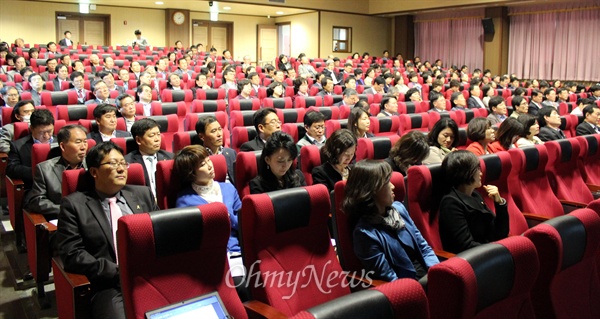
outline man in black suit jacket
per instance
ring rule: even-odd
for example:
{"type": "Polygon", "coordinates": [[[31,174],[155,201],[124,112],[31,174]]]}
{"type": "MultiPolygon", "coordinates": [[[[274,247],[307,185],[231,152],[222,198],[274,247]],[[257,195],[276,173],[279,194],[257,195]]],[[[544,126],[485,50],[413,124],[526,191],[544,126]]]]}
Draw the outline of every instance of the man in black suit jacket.
{"type": "Polygon", "coordinates": [[[593,134],[600,134],[600,127],[598,126],[600,123],[600,107],[594,104],[591,104],[584,107],[583,112],[585,118],[583,122],[578,125],[576,129],[576,135],[579,136],[593,134]]]}
{"type": "Polygon", "coordinates": [[[118,216],[122,216],[159,210],[149,187],[126,185],[128,164],[123,157],[122,150],[111,141],[97,145],[91,149],[86,158],[88,169],[87,176],[91,183],[84,188],[78,185],[78,189],[85,189],[85,191],[78,191],[64,198],[61,202],[56,242],[58,250],[66,271],[86,275],[91,283],[94,294],[91,302],[93,318],[125,318],[119,276],[119,272],[115,241],[116,223],[118,216]]]}
{"type": "Polygon", "coordinates": [[[64,38],[59,41],[59,45],[62,46],[68,47],[73,45],[73,43],[71,39],[71,32],[67,30],[64,33],[65,38],[64,38]]]}
{"type": "Polygon", "coordinates": [[[258,134],[255,139],[248,141],[241,145],[240,151],[256,151],[264,149],[265,142],[271,135],[274,132],[281,130],[281,122],[274,108],[264,108],[257,111],[256,112],[253,117],[254,126],[258,134]]]}
{"type": "Polygon", "coordinates": [[[159,124],[154,120],[149,118],[145,118],[134,122],[131,128],[131,132],[140,149],[132,151],[125,156],[126,161],[130,163],[140,163],[144,169],[144,173],[146,185],[150,187],[154,195],[156,195],[156,172],[157,162],[174,158],[174,154],[160,149],[161,143],[161,137],[159,124]]]}
{"type": "Polygon", "coordinates": [[[27,190],[31,189],[33,181],[31,162],[31,157],[32,147],[34,143],[45,143],[49,144],[53,142],[54,122],[54,117],[50,111],[43,109],[33,111],[30,118],[30,128],[31,134],[15,141],[11,143],[6,171],[7,176],[13,179],[19,179],[23,180],[25,189],[27,190]]]}
{"type": "Polygon", "coordinates": [[[116,130],[117,121],[116,112],[117,110],[115,106],[108,104],[100,104],[94,109],[93,113],[98,127],[98,131],[94,131],[89,133],[87,137],[95,140],[97,144],[108,141],[112,138],[117,137],[131,137],[130,133],[126,131],[116,130]]]}
{"type": "Polygon", "coordinates": [[[542,92],[534,89],[532,92],[531,97],[531,102],[528,109],[528,114],[532,115],[537,116],[539,111],[543,106],[542,105],[543,98],[544,96],[542,92]]]}
{"type": "MultiPolygon", "coordinates": [[[[86,138],[86,132],[85,128],[79,125],[68,125],[61,128],[57,135],[57,139],[60,149],[60,153],[57,157],[51,158],[38,164],[34,173],[32,190],[28,194],[24,201],[28,211],[45,215],[48,220],[57,218],[60,207],[60,202],[62,198],[62,177],[63,171],[71,169],[76,169],[84,167],[83,162],[86,155],[88,146],[86,138]]],[[[55,154],[48,154],[52,156],[55,154]]]]}
{"type": "Polygon", "coordinates": [[[538,117],[538,122],[541,128],[538,136],[543,142],[554,140],[567,138],[563,132],[560,128],[561,122],[560,116],[555,108],[551,106],[545,106],[539,110],[538,117]]]}
{"type": "Polygon", "coordinates": [[[236,152],[230,148],[224,147],[223,132],[221,125],[214,116],[204,116],[199,118],[195,128],[196,130],[199,141],[192,141],[192,144],[198,144],[204,146],[204,147],[210,155],[214,155],[221,154],[225,157],[227,166],[227,180],[233,184],[235,180],[235,172],[234,168],[236,160],[236,152]]]}

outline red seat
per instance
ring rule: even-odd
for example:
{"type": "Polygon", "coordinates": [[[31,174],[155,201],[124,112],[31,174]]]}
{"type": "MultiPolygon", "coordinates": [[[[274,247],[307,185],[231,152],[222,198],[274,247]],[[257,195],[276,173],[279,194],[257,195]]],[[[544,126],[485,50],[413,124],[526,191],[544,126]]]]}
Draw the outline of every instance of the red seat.
{"type": "Polygon", "coordinates": [[[42,91],[40,99],[41,101],[41,105],[51,106],[62,105],[71,105],[78,104],[77,95],[76,91],[60,91],[54,92],[46,91],[42,91]]]}
{"type": "Polygon", "coordinates": [[[316,167],[321,165],[321,159],[320,152],[319,148],[315,145],[305,145],[300,150],[300,162],[301,170],[304,176],[305,180],[307,186],[313,185],[312,170],[316,167]]]}
{"type": "MultiPolygon", "coordinates": [[[[81,119],[76,123],[84,127],[88,132],[97,131],[98,127],[95,119],[90,120],[88,119],[81,119]]],[[[117,123],[116,128],[117,130],[126,131],[126,125],[124,119],[125,118],[117,118],[117,123]]],[[[55,132],[56,130],[56,124],[55,126],[55,132]]]]}
{"type": "Polygon", "coordinates": [[[327,188],[322,184],[261,194],[249,195],[243,198],[241,227],[242,239],[241,245],[246,269],[254,268],[258,282],[266,284],[250,285],[251,294],[256,300],[266,303],[289,316],[322,303],[351,293],[347,281],[331,244],[327,223],[331,205],[327,188]],[[295,289],[288,285],[268,284],[273,280],[266,275],[273,272],[280,272],[291,275],[294,279],[294,284],[302,289],[295,289]],[[328,274],[328,288],[326,293],[320,290],[320,285],[310,276],[306,275],[307,265],[321,273],[328,274]]]}
{"type": "Polygon", "coordinates": [[[384,159],[388,157],[391,149],[401,137],[397,135],[390,135],[388,136],[377,137],[369,138],[362,138],[358,139],[356,150],[356,160],[357,162],[364,159],[384,159]]]}
{"type": "Polygon", "coordinates": [[[317,318],[322,319],[345,318],[363,318],[398,319],[402,318],[429,319],[428,301],[422,287],[415,281],[411,279],[400,279],[393,282],[385,284],[369,290],[361,291],[345,296],[338,298],[328,302],[306,310],[292,317],[294,319],[308,319],[317,318]]]}
{"type": "Polygon", "coordinates": [[[192,113],[187,115],[185,120],[186,126],[184,125],[185,131],[196,131],[196,125],[199,119],[203,117],[210,116],[214,116],[221,126],[223,131],[223,147],[229,147],[230,143],[230,131],[228,127],[229,120],[226,112],[221,111],[216,112],[192,113]]]}
{"type": "Polygon", "coordinates": [[[161,101],[164,102],[185,102],[186,106],[190,106],[194,98],[193,94],[191,90],[170,90],[166,89],[161,91],[161,101]]]}
{"type": "Polygon", "coordinates": [[[465,251],[450,259],[431,267],[428,272],[427,279],[421,281],[426,287],[431,318],[535,318],[534,311],[530,295],[540,267],[537,257],[536,249],[531,241],[521,236],[514,236],[496,242],[475,247],[465,251]]]}
{"type": "MultiPolygon", "coordinates": [[[[162,140],[160,144],[165,146],[165,150],[171,152],[172,150],[173,135],[177,132],[180,131],[179,120],[176,114],[172,114],[168,115],[150,116],[145,118],[150,118],[156,121],[159,125],[162,140]]],[[[183,131],[182,127],[181,131],[183,131]]]]}
{"type": "Polygon", "coordinates": [[[242,126],[252,126],[254,125],[253,120],[254,115],[256,111],[251,110],[243,111],[232,111],[234,110],[230,111],[230,119],[231,129],[233,130],[234,127],[242,126]]]}
{"type": "Polygon", "coordinates": [[[227,112],[227,105],[225,100],[193,100],[191,107],[191,113],[217,112],[227,112]]]}
{"type": "Polygon", "coordinates": [[[196,91],[196,99],[203,100],[221,100],[225,99],[226,95],[224,89],[210,89],[206,90],[198,89],[196,91]]]}
{"type": "Polygon", "coordinates": [[[229,102],[229,108],[230,112],[233,111],[240,111],[257,110],[261,108],[261,100],[257,98],[254,98],[250,99],[242,99],[244,100],[236,99],[231,99],[229,102]]]}
{"type": "Polygon", "coordinates": [[[340,108],[336,106],[321,106],[323,107],[312,106],[307,109],[306,112],[313,111],[318,111],[322,113],[325,117],[325,120],[336,119],[340,119],[340,108]]]}
{"type": "Polygon", "coordinates": [[[291,97],[285,97],[283,98],[266,98],[262,100],[263,107],[270,107],[278,109],[291,109],[293,106],[291,97]]]}
{"type": "Polygon", "coordinates": [[[400,135],[403,135],[409,131],[414,130],[418,130],[424,132],[428,132],[430,118],[427,113],[420,113],[416,114],[399,114],[400,124],[400,135]]]}
{"type": "Polygon", "coordinates": [[[600,318],[600,304],[596,301],[600,299],[600,282],[598,274],[598,262],[600,254],[600,218],[596,212],[590,209],[579,209],[567,215],[558,217],[536,226],[525,232],[524,236],[532,240],[536,247],[541,268],[532,293],[537,318],[600,318]]]}
{"type": "Polygon", "coordinates": [[[185,118],[188,112],[189,107],[183,102],[155,102],[157,101],[151,103],[151,113],[153,116],[174,114],[181,119],[185,118]]]}
{"type": "Polygon", "coordinates": [[[280,121],[283,123],[302,123],[304,119],[305,111],[307,110],[303,109],[275,109],[280,121]]]}
{"type": "Polygon", "coordinates": [[[581,147],[580,158],[580,170],[586,183],[596,185],[600,185],[600,135],[596,134],[594,135],[579,136],[575,138],[579,141],[581,147]]]}
{"type": "Polygon", "coordinates": [[[347,128],[348,121],[347,119],[343,119],[335,120],[337,119],[333,119],[325,121],[325,126],[326,126],[325,130],[325,134],[328,139],[335,131],[336,131],[343,128],[347,128]]]}
{"type": "Polygon", "coordinates": [[[400,130],[400,120],[398,116],[380,117],[374,116],[370,116],[370,131],[376,136],[389,136],[398,135],[400,130]]]}
{"type": "Polygon", "coordinates": [[[238,126],[232,128],[231,137],[231,148],[235,150],[239,154],[241,146],[246,142],[252,140],[258,135],[254,126],[238,126]]]}
{"type": "Polygon", "coordinates": [[[233,281],[229,272],[226,249],[230,233],[229,215],[225,206],[221,203],[212,203],[198,207],[191,207],[159,211],[148,214],[135,214],[119,218],[117,236],[121,282],[126,315],[130,318],[144,318],[144,314],[148,311],[212,292],[217,291],[230,315],[236,318],[248,318],[246,313],[233,285],[233,281]],[[185,289],[172,289],[175,287],[185,287],[185,289]]]}
{"type": "Polygon", "coordinates": [[[185,146],[192,145],[197,144],[195,145],[200,145],[202,144],[200,139],[197,134],[196,131],[187,131],[183,132],[176,132],[173,138],[173,152],[175,153],[184,148],[185,146]]]}
{"type": "Polygon", "coordinates": [[[322,97],[318,96],[310,96],[306,97],[302,96],[297,96],[294,103],[295,103],[294,107],[297,108],[307,108],[312,106],[316,106],[318,107],[323,105],[323,101],[322,97]]]}
{"type": "Polygon", "coordinates": [[[449,111],[445,113],[441,113],[437,112],[433,111],[435,112],[430,112],[428,113],[430,118],[429,123],[429,130],[431,130],[436,123],[442,118],[449,118],[456,122],[458,124],[459,119],[458,118],[458,117],[454,111],[449,111]]]}
{"type": "Polygon", "coordinates": [[[586,205],[594,199],[590,190],[584,181],[578,168],[579,163],[580,145],[578,140],[573,138],[545,142],[545,145],[548,153],[548,162],[546,166],[546,171],[550,185],[557,197],[561,200],[565,200],[586,205]]]}
{"type": "Polygon", "coordinates": [[[577,136],[576,132],[576,128],[579,123],[578,119],[576,115],[568,114],[567,115],[561,116],[561,123],[560,128],[564,133],[567,138],[575,137],[577,136]]]}
{"type": "Polygon", "coordinates": [[[93,112],[96,106],[94,105],[57,105],[57,120],[65,120],[69,124],[76,124],[80,119],[84,119],[93,120],[94,118],[93,112]]]}
{"type": "Polygon", "coordinates": [[[253,152],[238,152],[237,155],[235,165],[235,185],[237,189],[239,195],[241,199],[250,194],[249,182],[258,175],[258,164],[262,151],[255,151],[253,152]]]}
{"type": "Polygon", "coordinates": [[[414,114],[424,112],[428,111],[428,107],[424,108],[421,107],[421,103],[419,102],[400,102],[399,100],[398,105],[398,113],[401,114],[414,114]]]}
{"type": "MultiPolygon", "coordinates": [[[[323,106],[333,106],[334,104],[339,102],[343,100],[343,97],[342,92],[338,93],[333,92],[336,94],[334,95],[327,95],[323,96],[323,106]]],[[[335,86],[334,89],[338,87],[341,88],[340,86],[335,86]]]]}
{"type": "Polygon", "coordinates": [[[306,132],[305,128],[303,123],[285,123],[284,125],[283,123],[281,130],[286,133],[290,135],[294,141],[294,143],[296,143],[305,136],[306,132]]]}

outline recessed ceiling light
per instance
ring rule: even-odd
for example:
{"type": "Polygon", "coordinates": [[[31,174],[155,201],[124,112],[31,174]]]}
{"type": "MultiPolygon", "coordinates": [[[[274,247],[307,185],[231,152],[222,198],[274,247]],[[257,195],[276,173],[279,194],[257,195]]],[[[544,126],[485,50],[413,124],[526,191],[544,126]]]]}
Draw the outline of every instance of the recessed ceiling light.
{"type": "Polygon", "coordinates": [[[228,7],[223,7],[223,10],[231,10],[231,7],[230,7],[226,6],[228,7]]]}
{"type": "Polygon", "coordinates": [[[281,15],[285,14],[284,13],[283,11],[277,11],[276,14],[281,15]]]}
{"type": "Polygon", "coordinates": [[[158,5],[162,5],[165,3],[161,1],[156,1],[155,4],[158,5]]]}

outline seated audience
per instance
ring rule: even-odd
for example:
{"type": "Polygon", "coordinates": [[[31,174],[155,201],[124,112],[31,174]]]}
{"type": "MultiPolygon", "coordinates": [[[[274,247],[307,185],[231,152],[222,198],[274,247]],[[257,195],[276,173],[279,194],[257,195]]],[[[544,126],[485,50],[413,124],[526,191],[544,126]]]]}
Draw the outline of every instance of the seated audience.
{"type": "MultiPolygon", "coordinates": [[[[462,92],[455,92],[450,95],[451,109],[452,111],[456,111],[458,110],[465,111],[467,108],[467,102],[462,92]]],[[[444,104],[444,110],[445,108],[445,102],[444,104]]]]}
{"type": "MultiPolygon", "coordinates": [[[[430,96],[430,109],[428,113],[434,112],[443,113],[447,113],[446,106],[446,101],[443,95],[439,93],[432,93],[430,96]]],[[[464,96],[462,99],[464,100],[464,96]]]]}
{"type": "Polygon", "coordinates": [[[366,108],[359,107],[359,102],[352,108],[348,117],[347,128],[355,135],[357,139],[364,137],[374,137],[374,135],[369,132],[370,124],[370,120],[368,110],[368,103],[366,108]]]}
{"type": "Polygon", "coordinates": [[[284,89],[285,91],[283,84],[280,82],[273,82],[268,86],[267,91],[267,97],[272,98],[282,98],[284,94],[284,89]]]}
{"type": "Polygon", "coordinates": [[[252,89],[252,85],[249,79],[242,79],[237,82],[237,86],[238,88],[237,90],[238,94],[236,98],[239,99],[250,99],[254,97],[252,95],[251,97],[252,89]]]}
{"type": "Polygon", "coordinates": [[[528,113],[532,115],[537,117],[539,111],[543,106],[542,104],[544,96],[542,92],[536,89],[533,89],[531,93],[531,103],[529,104],[528,113]]]}
{"type": "Polygon", "coordinates": [[[281,130],[281,122],[274,108],[264,108],[255,112],[253,116],[253,122],[257,135],[253,140],[248,141],[241,145],[240,151],[254,151],[261,150],[264,148],[266,141],[273,133],[281,130]]]}
{"type": "Polygon", "coordinates": [[[403,204],[394,200],[394,186],[390,181],[392,170],[386,162],[373,160],[365,160],[357,163],[351,172],[346,185],[342,208],[345,214],[356,223],[353,233],[354,252],[363,265],[366,271],[372,272],[373,278],[388,281],[392,281],[402,278],[410,278],[419,279],[426,275],[429,268],[439,262],[433,250],[423,237],[415,225],[403,204]]]}
{"type": "Polygon", "coordinates": [[[456,147],[458,144],[458,126],[454,120],[447,118],[442,118],[436,123],[428,134],[429,153],[428,157],[423,160],[423,164],[430,164],[441,163],[446,156],[451,152],[457,150],[456,147]]]}
{"type": "Polygon", "coordinates": [[[521,115],[526,114],[528,114],[529,106],[529,105],[527,101],[524,97],[520,96],[513,96],[512,99],[512,106],[514,110],[510,116],[510,117],[517,118],[521,115]]]}
{"type": "Polygon", "coordinates": [[[5,86],[0,89],[0,93],[2,96],[2,100],[4,101],[4,105],[3,106],[11,107],[15,107],[15,106],[21,99],[18,89],[12,86],[5,86]]]}
{"type": "Polygon", "coordinates": [[[526,146],[530,146],[545,143],[539,139],[536,135],[540,132],[540,128],[537,119],[537,117],[529,114],[522,114],[517,119],[523,127],[523,131],[520,138],[516,142],[517,147],[521,148],[526,146]]]}
{"type": "Polygon", "coordinates": [[[78,191],[63,198],[61,202],[56,238],[58,253],[62,260],[66,271],[84,275],[90,280],[92,293],[91,302],[91,313],[93,318],[125,319],[122,294],[119,279],[119,270],[116,249],[116,232],[118,218],[125,215],[149,212],[159,210],[150,189],[146,186],[126,185],[128,164],[124,159],[122,150],[112,142],[105,142],[97,145],[91,149],[86,157],[86,163],[88,168],[87,177],[93,181],[86,191],[78,191]]]}
{"type": "Polygon", "coordinates": [[[452,186],[450,192],[443,197],[440,204],[439,228],[444,250],[454,253],[458,253],[476,246],[508,237],[509,221],[506,200],[501,197],[496,186],[490,185],[483,186],[489,197],[493,198],[495,205],[495,214],[485,205],[482,197],[476,189],[482,186],[480,165],[479,160],[473,153],[466,151],[457,151],[449,154],[442,163],[442,170],[444,171],[447,183],[452,186]]]}
{"type": "Polygon", "coordinates": [[[467,135],[470,140],[473,141],[465,150],[472,152],[477,156],[479,156],[491,153],[489,149],[489,144],[495,140],[495,131],[489,120],[490,119],[478,117],[471,120],[468,125],[467,130],[467,135]]]}
{"type": "Polygon", "coordinates": [[[234,183],[235,173],[236,152],[232,149],[224,146],[223,130],[220,124],[214,116],[203,116],[198,119],[195,129],[202,143],[209,155],[216,155],[221,154],[225,157],[227,165],[227,175],[226,180],[229,182],[234,183]]]}
{"type": "Polygon", "coordinates": [[[539,110],[538,115],[538,122],[541,128],[538,136],[541,140],[545,142],[553,140],[562,139],[566,138],[566,136],[560,128],[561,123],[561,119],[558,113],[557,109],[551,106],[545,106],[539,110]]]}
{"type": "Polygon", "coordinates": [[[14,122],[21,122],[30,123],[30,117],[35,108],[32,100],[22,100],[17,103],[13,109],[11,115],[11,123],[4,124],[0,129],[0,153],[9,153],[10,149],[10,144],[14,138],[14,122]]]}
{"type": "Polygon", "coordinates": [[[493,126],[494,125],[502,123],[507,117],[507,109],[504,100],[501,96],[495,96],[490,99],[489,103],[490,113],[487,118],[493,126]]]}
{"type": "Polygon", "coordinates": [[[347,179],[351,170],[350,165],[354,158],[357,142],[356,138],[348,129],[341,129],[334,132],[329,138],[321,150],[321,154],[322,164],[312,169],[313,184],[325,184],[330,192],[334,190],[335,183],[339,181],[347,179]]]}
{"type": "Polygon", "coordinates": [[[342,96],[342,100],[336,103],[334,103],[334,106],[342,107],[343,106],[353,107],[359,99],[358,94],[356,90],[351,88],[346,88],[343,92],[342,96]]]}
{"type": "Polygon", "coordinates": [[[523,126],[516,118],[510,117],[501,124],[496,134],[496,141],[489,144],[488,148],[490,151],[490,153],[496,153],[502,151],[507,151],[508,149],[515,148],[515,144],[518,139],[522,136],[523,132],[523,126]]]}
{"type": "Polygon", "coordinates": [[[116,114],[117,110],[114,105],[106,104],[98,104],[94,109],[93,113],[98,129],[99,130],[90,132],[87,137],[96,141],[97,144],[108,141],[112,138],[119,137],[130,137],[131,135],[129,132],[116,129],[117,123],[117,119],[116,114]]]}
{"type": "Polygon", "coordinates": [[[110,98],[110,92],[107,86],[104,82],[100,80],[95,83],[93,89],[92,89],[95,95],[95,99],[89,100],[85,102],[85,105],[94,104],[110,104],[115,105],[115,100],[110,98]]]}
{"type": "Polygon", "coordinates": [[[414,130],[407,133],[400,138],[395,144],[390,151],[389,157],[385,159],[393,170],[400,173],[405,176],[410,166],[417,165],[421,165],[423,160],[428,157],[430,150],[426,137],[422,132],[414,130]]]}
{"type": "Polygon", "coordinates": [[[167,89],[172,90],[180,90],[184,89],[181,87],[181,76],[175,73],[171,73],[168,78],[167,89]]]}
{"type": "Polygon", "coordinates": [[[154,195],[156,195],[156,174],[157,162],[174,158],[173,154],[161,149],[161,141],[162,139],[159,125],[154,119],[148,118],[143,118],[135,122],[131,129],[131,134],[134,138],[138,146],[138,150],[134,150],[130,152],[125,156],[125,160],[129,163],[137,163],[141,164],[144,170],[144,175],[147,187],[150,187],[154,195]]]}
{"type": "Polygon", "coordinates": [[[326,76],[321,79],[320,83],[321,83],[322,90],[318,92],[316,96],[318,96],[322,97],[328,95],[332,95],[333,93],[334,86],[334,82],[331,77],[326,76]]]}
{"type": "Polygon", "coordinates": [[[495,89],[490,85],[483,85],[482,89],[484,96],[482,100],[482,101],[486,107],[487,108],[489,108],[489,102],[491,98],[495,95],[495,89]]]}
{"type": "Polygon", "coordinates": [[[126,93],[125,93],[118,96],[116,100],[116,105],[118,109],[120,116],[124,119],[126,126],[126,131],[131,133],[131,128],[134,123],[136,119],[136,104],[132,96],[126,93]]]}
{"type": "Polygon", "coordinates": [[[215,174],[214,167],[206,148],[199,145],[190,145],[185,147],[175,155],[174,164],[174,173],[181,178],[182,186],[182,191],[178,194],[176,202],[176,207],[183,207],[196,206],[216,202],[224,203],[229,213],[231,225],[231,231],[228,243],[228,253],[233,254],[240,255],[239,235],[238,224],[238,214],[241,209],[241,201],[235,187],[230,183],[219,182],[214,180],[215,174]]]}
{"type": "Polygon", "coordinates": [[[600,134],[600,107],[595,104],[589,104],[583,108],[584,121],[577,126],[576,131],[577,136],[592,134],[600,134]]]}
{"type": "Polygon", "coordinates": [[[481,92],[479,85],[473,85],[469,87],[469,98],[467,101],[468,108],[472,109],[475,108],[486,108],[486,106],[480,98],[481,92]]]}
{"type": "Polygon", "coordinates": [[[304,146],[311,145],[315,145],[320,148],[326,143],[325,130],[325,116],[321,112],[317,111],[308,111],[304,116],[303,122],[306,133],[297,143],[298,153],[300,153],[300,149],[304,146]]]}
{"type": "Polygon", "coordinates": [[[385,96],[382,100],[380,104],[380,113],[376,115],[378,116],[376,117],[388,117],[394,115],[398,115],[398,105],[397,98],[394,96],[385,96]]]}
{"type": "Polygon", "coordinates": [[[251,194],[256,194],[285,189],[302,186],[306,186],[303,174],[300,170],[296,170],[294,166],[294,161],[297,157],[297,149],[291,136],[283,132],[274,132],[268,139],[262,152],[258,165],[258,176],[251,180],[249,184],[251,194]]]}

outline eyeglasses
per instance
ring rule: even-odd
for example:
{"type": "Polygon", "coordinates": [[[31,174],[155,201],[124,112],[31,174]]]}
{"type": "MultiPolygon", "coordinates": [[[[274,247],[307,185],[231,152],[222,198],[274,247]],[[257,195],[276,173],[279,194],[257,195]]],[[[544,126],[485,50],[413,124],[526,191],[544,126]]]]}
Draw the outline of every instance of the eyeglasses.
{"type": "Polygon", "coordinates": [[[264,124],[266,125],[270,125],[274,126],[279,125],[282,123],[280,120],[274,119],[267,123],[264,124]]]}
{"type": "Polygon", "coordinates": [[[101,163],[100,166],[105,165],[109,165],[109,167],[113,170],[115,170],[119,168],[120,167],[127,169],[130,167],[130,163],[129,163],[125,161],[116,162],[117,161],[113,162],[101,163]]]}

